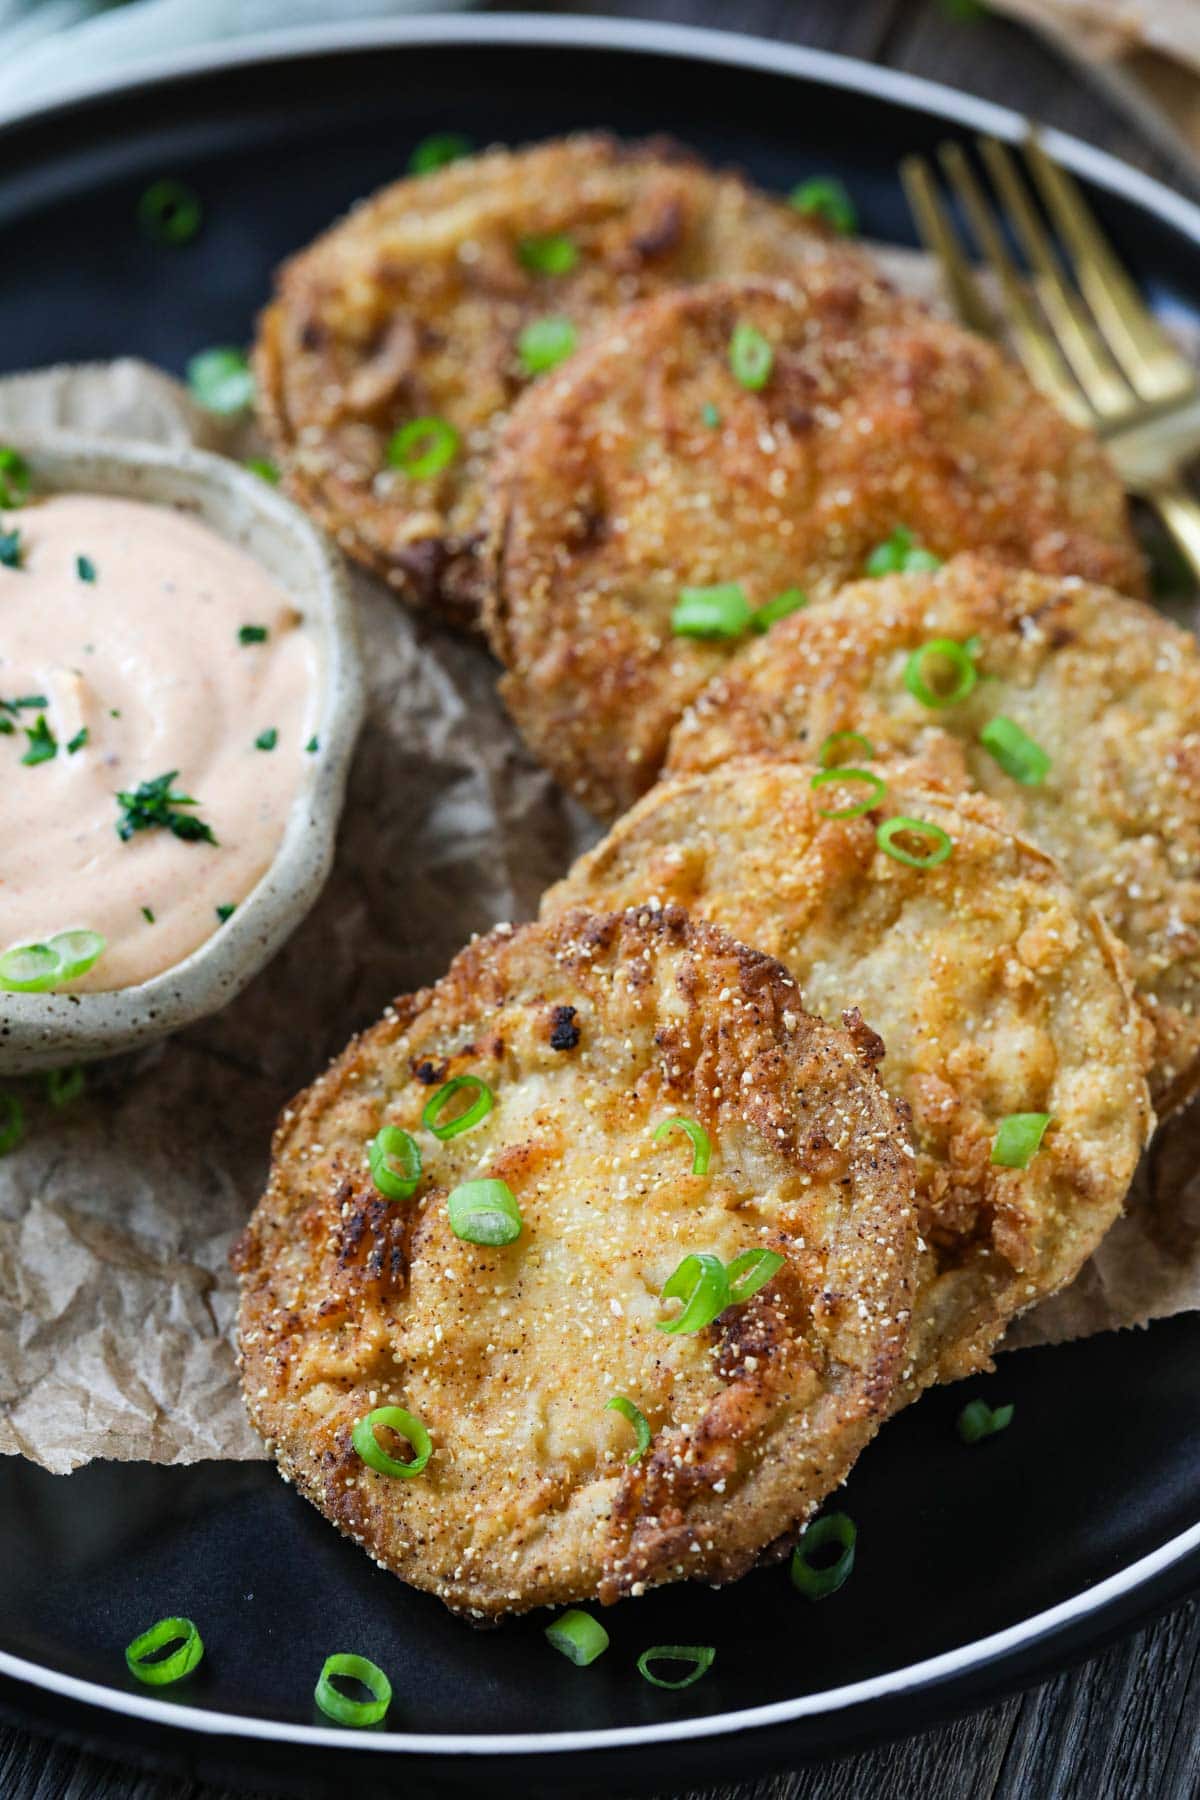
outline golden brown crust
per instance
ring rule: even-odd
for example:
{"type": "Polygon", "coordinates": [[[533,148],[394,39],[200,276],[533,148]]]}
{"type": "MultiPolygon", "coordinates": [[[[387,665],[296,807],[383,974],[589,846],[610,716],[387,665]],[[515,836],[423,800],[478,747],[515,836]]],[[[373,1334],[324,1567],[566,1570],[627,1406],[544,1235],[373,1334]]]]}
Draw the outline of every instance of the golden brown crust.
{"type": "Polygon", "coordinates": [[[750,647],[698,700],[673,735],[667,766],[680,772],[718,766],[731,756],[766,753],[811,758],[829,733],[849,728],[863,732],[881,755],[921,756],[932,774],[953,790],[969,783],[1001,802],[1015,826],[1057,857],[1081,897],[1095,904],[1130,952],[1132,976],[1156,1031],[1151,1090],[1160,1113],[1186,1099],[1200,1077],[1200,656],[1194,639],[1147,606],[1081,581],[1010,571],[983,557],[963,556],[931,575],[896,576],[849,586],[829,607],[783,621],[767,643],[750,647]],[[938,710],[922,706],[904,686],[904,664],[913,649],[933,638],[979,639],[979,682],[965,702],[938,710]],[[1027,787],[1010,778],[979,743],[980,729],[996,714],[1012,718],[1051,756],[1045,782],[1027,787]]]}
{"type": "Polygon", "coordinates": [[[782,273],[866,264],[862,253],[831,241],[813,222],[727,173],[716,174],[664,141],[624,145],[604,135],[580,135],[518,151],[497,150],[382,189],[282,268],[273,302],[261,317],[255,360],[260,420],[281,466],[287,488],[355,558],[387,579],[406,600],[474,620],[480,595],[476,548],[492,441],[515,395],[529,384],[515,349],[520,332],[534,317],[569,316],[583,335],[615,308],[668,287],[735,272],[782,273]],[[462,435],[461,455],[441,476],[416,482],[386,468],[386,448],[393,431],[414,418],[432,415],[447,419],[462,435]],[[522,266],[517,249],[523,237],[568,233],[581,254],[576,268],[561,276],[540,275],[522,266]]]}
{"type": "Polygon", "coordinates": [[[1086,575],[1137,590],[1143,580],[1122,489],[1100,445],[1063,420],[994,347],[851,274],[818,286],[729,283],[667,294],[633,308],[515,406],[498,448],[488,551],[487,630],[507,673],[502,690],[524,736],[569,789],[594,811],[611,817],[650,786],[679,713],[743,646],[672,637],[671,613],[681,587],[740,581],[752,606],[797,586],[819,600],[862,571],[870,550],[903,523],[940,556],[986,544],[1007,561],[1086,575]],[[752,325],[774,348],[774,366],[761,392],[740,387],[729,367],[729,341],[737,325],[752,325]],[[720,426],[705,424],[705,407],[716,408],[720,426]]]}
{"type": "Polygon", "coordinates": [[[913,1361],[901,1398],[934,1379],[953,1380],[982,1366],[1011,1317],[1070,1280],[1118,1214],[1152,1120],[1143,1070],[1145,1028],[1124,976],[1122,953],[1091,909],[1080,906],[1051,858],[1008,832],[1000,809],[976,795],[955,799],[896,765],[878,808],[856,820],[822,820],[819,811],[863,799],[862,787],[811,786],[811,767],[762,757],[663,781],[545,898],[544,916],[576,905],[680,904],[761,947],[793,970],[808,1005],[827,1018],[857,1007],[885,1040],[881,1077],[912,1114],[917,1151],[918,1206],[926,1248],[915,1310],[913,1361]],[[950,835],[954,849],[942,866],[915,871],[877,848],[876,825],[894,814],[930,821],[950,835]],[[1050,1112],[1054,1122],[1028,1170],[993,1167],[989,1157],[1000,1119],[1015,1112],[1050,1112]]]}
{"type": "Polygon", "coordinates": [[[664,1581],[734,1579],[780,1534],[796,1527],[842,1477],[889,1407],[907,1353],[909,1284],[916,1254],[911,1152],[902,1121],[873,1072],[879,1049],[869,1032],[825,1026],[804,1013],[786,970],[676,909],[602,917],[575,912],[552,924],[500,929],[464,951],[438,985],[396,1005],[283,1114],[268,1188],[235,1255],[242,1283],[240,1341],[247,1406],[286,1475],[335,1523],[396,1573],[477,1618],[595,1595],[607,1601],[664,1581]],[[691,1250],[732,1256],[764,1244],[787,1258],[770,1284],[696,1335],[658,1332],[661,1285],[691,1250]],[[351,1447],[352,1423],[372,1407],[392,1402],[418,1414],[432,1432],[436,1453],[420,1478],[392,1479],[364,1468],[351,1447]],[[459,1241],[447,1225],[446,1189],[481,1174],[506,1179],[522,1208],[522,1237],[500,1250],[459,1241]],[[426,1171],[415,1200],[391,1204],[374,1193],[363,1150],[385,1120],[418,1133],[426,1171]],[[497,1104],[478,1128],[442,1143],[420,1128],[421,1109],[438,1082],[467,1070],[489,1082],[497,1104]],[[657,1122],[677,1113],[699,1120],[713,1143],[708,1176],[694,1176],[685,1138],[652,1139],[657,1122]],[[631,1429],[605,1402],[616,1392],[636,1401],[655,1433],[651,1454],[630,1468],[631,1429]]]}

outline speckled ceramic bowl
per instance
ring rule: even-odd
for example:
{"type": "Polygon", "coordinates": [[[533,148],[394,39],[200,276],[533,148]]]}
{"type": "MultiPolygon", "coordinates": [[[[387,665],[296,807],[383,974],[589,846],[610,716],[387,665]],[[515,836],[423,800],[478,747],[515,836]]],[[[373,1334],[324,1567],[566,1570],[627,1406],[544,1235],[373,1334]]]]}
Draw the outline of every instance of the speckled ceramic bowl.
{"type": "Polygon", "coordinates": [[[7,436],[28,462],[35,494],[71,491],[114,495],[183,509],[259,560],[302,610],[317,647],[319,755],[307,760],[279,849],[271,866],[228,923],[176,966],[144,983],[117,991],[74,995],[0,993],[0,1074],[18,1074],[113,1054],[159,1038],[223,1007],[271,957],[313,904],[329,872],[349,764],[364,709],[363,680],[350,595],[338,559],[307,519],[259,476],[209,453],[56,434],[24,438],[7,436]]]}

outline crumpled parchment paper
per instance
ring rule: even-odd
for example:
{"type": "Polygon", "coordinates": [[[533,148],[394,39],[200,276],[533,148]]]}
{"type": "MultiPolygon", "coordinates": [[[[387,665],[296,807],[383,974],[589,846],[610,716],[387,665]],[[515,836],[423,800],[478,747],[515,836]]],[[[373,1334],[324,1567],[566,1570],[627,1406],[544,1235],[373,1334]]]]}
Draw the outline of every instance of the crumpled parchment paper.
{"type": "MultiPolygon", "coordinates": [[[[283,1103],[394,996],[437,978],[471,933],[533,914],[542,891],[596,833],[522,747],[494,692],[495,669],[485,651],[412,616],[365,576],[355,582],[369,687],[368,715],[351,779],[334,871],[318,905],[273,962],[226,1011],[149,1050],[90,1069],[83,1096],[56,1110],[39,1082],[16,1083],[29,1119],[26,1140],[0,1162],[0,1453],[22,1453],[58,1473],[97,1457],[176,1463],[264,1454],[242,1411],[231,1341],[237,1294],[226,1256],[265,1182],[272,1124],[283,1103]]],[[[1059,1341],[1200,1306],[1200,1108],[1163,1128],[1143,1164],[1125,1215],[1072,1287],[1020,1321],[1009,1342],[1059,1341]]],[[[0,430],[59,426],[159,442],[196,441],[242,454],[248,446],[196,410],[174,381],[143,364],[128,361],[0,381],[0,430]]],[[[891,256],[888,265],[905,286],[929,288],[923,260],[891,256]]]]}

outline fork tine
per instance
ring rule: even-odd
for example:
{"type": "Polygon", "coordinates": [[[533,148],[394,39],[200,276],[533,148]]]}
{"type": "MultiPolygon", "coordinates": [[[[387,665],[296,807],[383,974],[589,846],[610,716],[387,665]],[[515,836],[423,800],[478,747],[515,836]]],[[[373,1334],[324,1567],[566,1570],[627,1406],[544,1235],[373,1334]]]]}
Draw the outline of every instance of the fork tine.
{"type": "Polygon", "coordinates": [[[979,149],[1035,278],[1035,287],[1058,344],[1095,412],[1108,420],[1129,412],[1134,398],[1115,361],[1077,297],[1064,278],[1060,262],[1008,148],[993,138],[980,138],[979,149]]]}
{"type": "Polygon", "coordinates": [[[1072,420],[1086,425],[1092,418],[1061,354],[1029,302],[1019,276],[993,218],[990,207],[960,145],[951,141],[939,146],[939,156],[945,172],[964,209],[974,235],[1002,289],[1008,319],[1016,349],[1031,378],[1072,420]]]}
{"type": "Polygon", "coordinates": [[[970,262],[959,241],[950,216],[940,200],[933,172],[924,158],[914,154],[903,159],[900,166],[901,181],[920,236],[927,250],[937,257],[949,290],[953,308],[958,317],[971,328],[986,336],[998,336],[997,322],[976,280],[970,262]]]}
{"type": "Polygon", "coordinates": [[[1138,294],[1108,242],[1072,176],[1050,158],[1032,127],[1025,143],[1025,155],[1036,184],[1059,233],[1072,255],[1075,276],[1114,354],[1140,399],[1150,401],[1181,393],[1194,385],[1194,375],[1187,361],[1172,344],[1138,294]]]}

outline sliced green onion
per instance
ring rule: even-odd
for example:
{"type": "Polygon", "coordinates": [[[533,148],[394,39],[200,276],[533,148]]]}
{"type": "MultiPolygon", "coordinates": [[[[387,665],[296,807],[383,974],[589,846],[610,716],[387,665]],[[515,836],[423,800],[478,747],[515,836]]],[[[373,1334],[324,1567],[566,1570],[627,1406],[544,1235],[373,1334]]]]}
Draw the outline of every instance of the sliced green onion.
{"type": "Polygon", "coordinates": [[[692,1175],[702,1176],[707,1173],[711,1154],[711,1141],[706,1131],[696,1120],[683,1116],[672,1116],[661,1122],[654,1132],[654,1142],[659,1143],[675,1129],[683,1131],[689,1139],[693,1148],[692,1175]]]}
{"type": "Polygon", "coordinates": [[[942,560],[918,544],[908,527],[898,526],[889,538],[875,548],[867,559],[866,571],[869,576],[878,577],[893,573],[932,571],[942,566],[942,560]]]}
{"type": "Polygon", "coordinates": [[[86,746],[89,740],[89,727],[84,726],[69,740],[66,747],[68,755],[73,755],[86,746]]]}
{"type": "Polygon", "coordinates": [[[49,1104],[60,1109],[71,1103],[83,1093],[86,1079],[83,1068],[77,1064],[69,1067],[48,1071],[45,1080],[46,1098],[49,1104]]]}
{"type": "Polygon", "coordinates": [[[429,1433],[420,1420],[399,1406],[388,1405],[378,1408],[357,1420],[352,1429],[353,1446],[361,1460],[374,1471],[391,1477],[412,1478],[421,1474],[430,1460],[433,1448],[429,1433]],[[375,1431],[380,1427],[388,1428],[407,1440],[415,1453],[410,1461],[399,1461],[387,1454],[378,1443],[375,1431]]]}
{"type": "Polygon", "coordinates": [[[950,857],[954,842],[941,827],[933,823],[902,816],[896,816],[877,826],[876,839],[878,847],[895,860],[914,869],[931,869],[943,863],[950,857]],[[925,840],[932,846],[924,855],[908,851],[895,840],[900,835],[910,833],[925,840]]]}
{"type": "Polygon", "coordinates": [[[412,420],[394,433],[387,446],[387,460],[390,466],[398,469],[411,479],[425,479],[438,474],[452,462],[458,453],[461,441],[459,432],[445,419],[432,415],[412,420]]]}
{"type": "Polygon", "coordinates": [[[462,1183],[447,1196],[447,1207],[451,1228],[457,1237],[465,1241],[490,1247],[511,1244],[521,1235],[523,1221],[517,1201],[507,1183],[497,1178],[483,1178],[462,1183]]]}
{"type": "Polygon", "coordinates": [[[524,268],[533,273],[549,276],[566,275],[578,265],[580,251],[571,238],[564,233],[527,236],[519,241],[517,251],[519,260],[524,268]]]}
{"type": "Polygon", "coordinates": [[[750,623],[754,630],[761,633],[768,631],[773,624],[808,605],[808,597],[804,591],[798,588],[788,588],[753,611],[750,623]]]}
{"type": "Polygon", "coordinates": [[[671,617],[671,626],[674,634],[712,640],[738,638],[749,629],[752,619],[752,610],[741,585],[737,583],[724,583],[706,587],[682,587],[671,617]]]}
{"type": "Polygon", "coordinates": [[[783,1254],[764,1248],[751,1248],[734,1258],[727,1267],[726,1273],[729,1284],[731,1304],[741,1304],[750,1298],[770,1281],[785,1261],[783,1254]]]}
{"type": "Polygon", "coordinates": [[[609,1645],[609,1637],[604,1627],[590,1615],[578,1609],[571,1609],[563,1614],[544,1630],[548,1642],[576,1666],[587,1666],[605,1652],[609,1645]]]}
{"type": "Polygon", "coordinates": [[[203,215],[201,202],[193,189],[178,180],[164,179],[154,183],[143,192],[138,204],[138,220],[143,231],[153,242],[174,247],[181,246],[193,240],[199,232],[203,215]]]}
{"type": "Polygon", "coordinates": [[[753,326],[743,322],[736,326],[731,335],[729,347],[729,365],[734,376],[741,386],[747,390],[758,391],[764,388],[770,376],[774,360],[774,352],[768,340],[753,326]]]}
{"type": "Polygon", "coordinates": [[[268,752],[272,751],[276,748],[278,740],[278,732],[276,728],[272,727],[266,729],[255,738],[255,746],[259,751],[268,752]]]}
{"type": "Polygon", "coordinates": [[[796,1589],[811,1600],[821,1599],[839,1590],[854,1569],[857,1528],[848,1515],[839,1512],[824,1515],[806,1528],[794,1550],[791,1565],[791,1579],[796,1589]],[[833,1546],[840,1552],[832,1562],[823,1559],[815,1565],[811,1558],[828,1552],[833,1546]]]}
{"type": "Polygon", "coordinates": [[[59,978],[59,959],[56,953],[48,944],[34,943],[11,948],[0,956],[0,988],[15,992],[46,992],[59,978]]]}
{"type": "Polygon", "coordinates": [[[59,959],[59,980],[65,982],[87,973],[107,947],[106,940],[101,934],[87,929],[78,929],[57,934],[48,941],[48,947],[59,959]]]}
{"type": "Polygon", "coordinates": [[[994,1166],[1025,1169],[1039,1150],[1052,1117],[1049,1113],[1031,1112],[1008,1115],[1001,1120],[993,1145],[990,1160],[994,1166]]]}
{"type": "Polygon", "coordinates": [[[191,1620],[181,1617],[169,1617],[160,1620],[134,1639],[125,1650],[126,1663],[132,1675],[146,1685],[167,1685],[178,1681],[195,1669],[203,1655],[203,1643],[196,1626],[191,1620]],[[168,1655],[154,1661],[145,1660],[156,1652],[174,1643],[180,1646],[168,1655]]]}
{"type": "Polygon", "coordinates": [[[16,508],[22,506],[29,496],[31,479],[29,467],[24,457],[11,446],[0,446],[0,508],[16,508]]]}
{"type": "Polygon", "coordinates": [[[246,458],[243,465],[247,471],[255,474],[270,485],[275,486],[279,484],[280,478],[280,468],[273,460],[257,457],[246,458]]]}
{"type": "Polygon", "coordinates": [[[831,769],[843,766],[838,760],[844,753],[870,760],[874,755],[874,749],[870,741],[862,734],[852,730],[834,731],[824,740],[817,753],[817,761],[822,769],[831,769]]]}
{"type": "Polygon", "coordinates": [[[677,1690],[689,1687],[701,1678],[714,1663],[716,1651],[713,1646],[658,1645],[645,1650],[637,1660],[637,1667],[642,1676],[653,1685],[662,1689],[677,1690]],[[676,1679],[667,1679],[654,1674],[649,1665],[658,1661],[674,1662],[690,1665],[689,1672],[676,1679]]]}
{"type": "Polygon", "coordinates": [[[864,799],[839,808],[818,808],[819,817],[831,820],[844,820],[861,816],[877,805],[887,793],[887,783],[874,772],[843,765],[819,770],[811,778],[810,786],[815,789],[834,782],[865,783],[869,791],[864,799]]]}
{"type": "Polygon", "coordinates": [[[0,566],[16,569],[22,568],[23,552],[21,542],[21,533],[18,528],[8,532],[0,532],[0,566]]]}
{"type": "Polygon", "coordinates": [[[40,714],[33,727],[26,730],[28,747],[21,760],[23,766],[35,766],[55,758],[58,747],[57,739],[48,724],[44,714],[40,714]]]}
{"type": "Polygon", "coordinates": [[[672,1334],[691,1334],[711,1323],[730,1303],[729,1279],[725,1267],[717,1256],[705,1253],[691,1253],[682,1260],[663,1287],[660,1298],[664,1302],[675,1297],[684,1301],[681,1313],[674,1320],[658,1322],[657,1329],[672,1334]]]}
{"type": "Polygon", "coordinates": [[[248,645],[267,641],[269,634],[269,628],[261,625],[245,624],[238,629],[238,642],[243,645],[248,645]]]}
{"type": "Polygon", "coordinates": [[[155,915],[152,909],[147,906],[142,906],[141,911],[143,917],[148,924],[155,924],[155,915]]]}
{"type": "Polygon", "coordinates": [[[981,1399],[976,1399],[967,1403],[959,1413],[956,1422],[956,1430],[961,1441],[966,1444],[973,1444],[1005,1430],[1011,1422],[1016,1408],[1010,1403],[994,1409],[981,1399]]]}
{"type": "Polygon", "coordinates": [[[422,1124],[438,1138],[445,1141],[473,1128],[489,1114],[495,1104],[493,1092],[482,1079],[472,1074],[463,1074],[453,1078],[437,1090],[427,1103],[422,1114],[422,1124]],[[474,1090],[475,1098],[462,1113],[443,1123],[439,1122],[447,1104],[456,1093],[474,1090]]]}
{"type": "Polygon", "coordinates": [[[313,1694],[316,1705],[328,1717],[340,1724],[357,1727],[373,1726],[383,1720],[392,1700],[392,1687],[386,1674],[369,1659],[352,1653],[336,1653],[325,1660],[313,1694]],[[372,1694],[370,1701],[355,1701],[333,1686],[334,1678],[356,1680],[372,1694]]]}
{"type": "Polygon", "coordinates": [[[1006,774],[1022,785],[1035,786],[1043,782],[1052,765],[1049,754],[1014,721],[1002,715],[996,715],[980,731],[980,742],[1006,774]]]}
{"type": "Polygon", "coordinates": [[[978,679],[976,667],[966,647],[952,638],[935,638],[924,643],[910,654],[905,663],[904,679],[907,689],[922,705],[934,709],[940,709],[959,703],[970,695],[978,679]]]}
{"type": "Polygon", "coordinates": [[[857,211],[843,183],[831,177],[816,177],[803,182],[793,189],[789,197],[790,205],[805,215],[820,217],[842,235],[851,235],[857,230],[858,220],[857,211]]]}
{"type": "Polygon", "coordinates": [[[217,415],[232,416],[247,409],[254,399],[254,379],[246,354],[234,347],[216,347],[194,354],[187,363],[187,383],[193,397],[202,408],[217,415]]]}
{"type": "Polygon", "coordinates": [[[0,1157],[9,1154],[23,1139],[25,1128],[25,1117],[23,1108],[16,1095],[6,1091],[0,1091],[0,1157]]]}
{"type": "Polygon", "coordinates": [[[606,1410],[616,1411],[630,1423],[634,1430],[636,1438],[636,1447],[628,1456],[626,1460],[631,1465],[635,1465],[648,1451],[652,1442],[652,1435],[650,1427],[644,1415],[634,1402],[623,1395],[615,1395],[606,1404],[606,1410]]]}
{"type": "Polygon", "coordinates": [[[577,334],[574,324],[566,317],[547,317],[530,322],[522,331],[518,339],[518,353],[525,372],[532,377],[551,370],[568,358],[576,350],[577,334]]]}
{"type": "Polygon", "coordinates": [[[473,141],[461,133],[449,131],[430,134],[416,145],[410,156],[408,168],[410,174],[419,176],[431,173],[471,154],[474,149],[473,141]]]}
{"type": "Polygon", "coordinates": [[[377,1190],[388,1199],[398,1201],[408,1200],[415,1191],[422,1176],[422,1160],[419,1145],[408,1132],[398,1127],[385,1125],[368,1144],[368,1160],[372,1179],[377,1190]]]}

